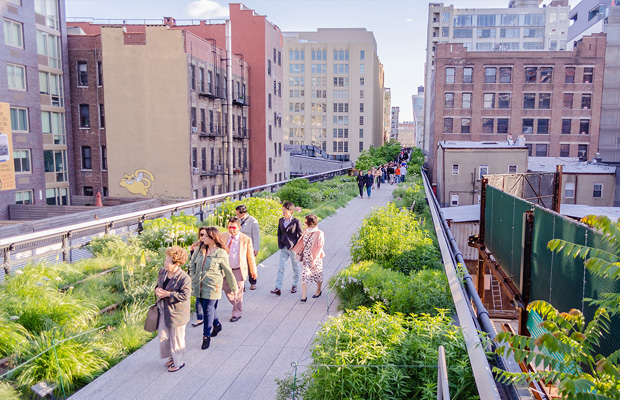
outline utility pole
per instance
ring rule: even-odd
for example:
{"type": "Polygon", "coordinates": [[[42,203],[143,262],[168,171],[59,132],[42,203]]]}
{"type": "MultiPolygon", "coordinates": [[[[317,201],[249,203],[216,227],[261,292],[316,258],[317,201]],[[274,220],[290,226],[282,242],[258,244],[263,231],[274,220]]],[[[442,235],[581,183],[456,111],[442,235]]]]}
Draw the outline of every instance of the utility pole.
{"type": "Polygon", "coordinates": [[[226,104],[227,108],[227,164],[228,190],[229,192],[233,190],[233,133],[232,126],[233,122],[232,107],[233,100],[232,95],[233,91],[232,70],[232,50],[231,27],[231,21],[230,19],[226,21],[226,36],[227,58],[226,57],[227,65],[227,100],[226,104]]]}

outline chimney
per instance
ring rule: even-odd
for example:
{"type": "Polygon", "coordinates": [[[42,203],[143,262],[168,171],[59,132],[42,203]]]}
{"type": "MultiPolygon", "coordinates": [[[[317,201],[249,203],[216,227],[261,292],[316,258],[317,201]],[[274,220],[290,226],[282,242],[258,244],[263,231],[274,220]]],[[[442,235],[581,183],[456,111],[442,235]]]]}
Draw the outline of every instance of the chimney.
{"type": "Polygon", "coordinates": [[[176,26],[176,20],[172,17],[164,17],[164,25],[170,27],[176,26]]]}

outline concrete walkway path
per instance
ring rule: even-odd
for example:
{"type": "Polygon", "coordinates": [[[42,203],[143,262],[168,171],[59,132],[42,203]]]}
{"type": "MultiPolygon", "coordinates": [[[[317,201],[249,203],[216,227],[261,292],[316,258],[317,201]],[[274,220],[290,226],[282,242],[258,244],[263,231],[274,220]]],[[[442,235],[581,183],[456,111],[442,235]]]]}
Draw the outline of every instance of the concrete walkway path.
{"type": "MultiPolygon", "coordinates": [[[[319,299],[311,299],[316,287],[310,284],[308,303],[300,303],[301,287],[295,295],[290,293],[292,282],[292,268],[287,265],[281,296],[270,295],[269,290],[274,289],[280,254],[276,253],[260,264],[257,290],[245,292],[243,317],[236,323],[229,322],[232,307],[224,296],[218,305],[218,314],[223,325],[222,333],[212,339],[210,349],[201,350],[202,328],[188,325],[186,332],[186,366],[178,372],[168,373],[159,355],[158,338],[153,340],[72,396],[73,400],[122,399],[143,399],[147,400],[166,399],[254,399],[258,400],[275,399],[277,385],[274,378],[283,378],[292,370],[291,363],[310,364],[311,348],[315,334],[327,317],[339,314],[334,295],[325,291],[319,299]]],[[[374,190],[370,199],[355,198],[344,208],[319,223],[319,228],[325,232],[325,248],[324,271],[325,283],[336,272],[350,264],[350,238],[372,208],[386,205],[391,199],[394,186],[383,185],[381,190],[374,190]]]]}

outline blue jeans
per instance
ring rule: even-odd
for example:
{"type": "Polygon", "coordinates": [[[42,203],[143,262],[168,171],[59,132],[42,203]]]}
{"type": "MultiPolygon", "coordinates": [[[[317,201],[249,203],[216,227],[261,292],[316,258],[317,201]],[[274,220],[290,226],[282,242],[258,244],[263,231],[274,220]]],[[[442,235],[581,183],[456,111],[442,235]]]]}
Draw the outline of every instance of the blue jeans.
{"type": "MultiPolygon", "coordinates": [[[[201,311],[204,310],[206,317],[203,326],[203,337],[210,337],[212,329],[214,325],[219,325],[220,323],[217,316],[217,310],[218,300],[214,300],[201,298],[196,298],[197,310],[198,314],[198,303],[201,302],[201,311]]],[[[199,314],[198,319],[201,319],[199,314]]]]}
{"type": "Polygon", "coordinates": [[[295,254],[291,250],[283,248],[284,249],[280,249],[279,269],[278,270],[276,283],[275,287],[278,289],[281,289],[284,276],[285,269],[288,258],[290,258],[292,264],[293,272],[293,286],[297,286],[299,279],[299,267],[298,263],[295,258],[295,254]]]}
{"type": "Polygon", "coordinates": [[[398,183],[396,184],[400,183],[400,179],[401,175],[395,175],[395,183],[398,183]]]}
{"type": "Polygon", "coordinates": [[[371,195],[372,186],[370,185],[366,186],[366,188],[368,197],[372,196],[371,195]]]}
{"type": "Polygon", "coordinates": [[[401,182],[405,182],[406,181],[405,177],[407,176],[405,175],[401,175],[401,182]]]}

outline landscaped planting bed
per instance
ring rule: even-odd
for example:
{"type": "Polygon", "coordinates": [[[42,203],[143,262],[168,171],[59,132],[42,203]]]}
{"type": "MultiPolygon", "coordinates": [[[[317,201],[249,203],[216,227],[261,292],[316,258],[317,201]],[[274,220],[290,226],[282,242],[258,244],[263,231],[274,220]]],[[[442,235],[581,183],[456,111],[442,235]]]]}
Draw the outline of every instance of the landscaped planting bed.
{"type": "Polygon", "coordinates": [[[420,176],[414,176],[417,167],[410,166],[407,182],[394,191],[394,202],[371,212],[353,237],[351,243],[351,258],[354,263],[331,278],[330,285],[338,297],[342,315],[330,318],[318,333],[312,353],[312,361],[278,383],[278,399],[384,399],[435,399],[437,395],[437,378],[438,346],[444,346],[446,353],[451,399],[479,399],[462,333],[452,319],[454,306],[432,228],[420,176]]]}
{"type": "Polygon", "coordinates": [[[32,397],[30,387],[43,380],[57,386],[54,392],[57,397],[66,397],[98,376],[152,339],[154,335],[143,330],[147,307],[155,302],[153,291],[158,271],[164,263],[163,249],[173,245],[188,246],[197,239],[197,228],[202,225],[224,226],[238,204],[246,204],[250,214],[258,218],[261,229],[261,248],[258,258],[259,263],[278,250],[276,232],[278,220],[281,216],[281,200],[295,199],[308,208],[298,209],[297,216],[313,212],[321,218],[332,214],[356,195],[357,187],[352,177],[337,177],[327,181],[311,184],[302,179],[286,185],[274,195],[266,194],[236,202],[226,201],[208,220],[201,223],[193,216],[182,214],[145,222],[142,234],[124,241],[120,238],[107,236],[93,240],[88,246],[94,257],[71,264],[64,263],[31,265],[6,277],[0,288],[0,359],[5,359],[0,368],[0,399],[32,397]],[[311,201],[297,196],[306,189],[312,193],[311,201]]]}

